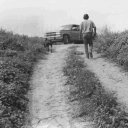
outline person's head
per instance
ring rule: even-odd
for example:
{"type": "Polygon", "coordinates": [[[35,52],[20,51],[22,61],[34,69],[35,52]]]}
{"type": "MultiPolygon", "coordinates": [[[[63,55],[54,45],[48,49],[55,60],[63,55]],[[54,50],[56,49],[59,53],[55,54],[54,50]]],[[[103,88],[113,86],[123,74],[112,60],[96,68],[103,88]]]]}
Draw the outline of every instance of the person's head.
{"type": "Polygon", "coordinates": [[[88,14],[84,14],[83,19],[87,20],[88,18],[89,20],[89,15],[88,14]]]}

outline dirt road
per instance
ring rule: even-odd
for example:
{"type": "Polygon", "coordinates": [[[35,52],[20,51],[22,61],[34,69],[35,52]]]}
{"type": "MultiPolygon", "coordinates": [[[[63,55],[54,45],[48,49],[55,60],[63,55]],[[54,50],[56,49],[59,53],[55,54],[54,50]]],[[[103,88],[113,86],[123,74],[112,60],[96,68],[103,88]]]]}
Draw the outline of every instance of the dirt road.
{"type": "MultiPolygon", "coordinates": [[[[99,79],[102,84],[106,89],[106,90],[115,92],[115,94],[117,97],[119,102],[127,106],[128,109],[128,73],[123,71],[122,69],[121,71],[121,67],[120,69],[116,64],[108,62],[108,61],[102,58],[98,54],[94,53],[94,58],[92,59],[86,59],[85,54],[80,56],[86,61],[84,62],[88,65],[88,69],[95,73],[96,75],[99,79]]],[[[76,50],[83,52],[84,52],[84,49],[82,45],[79,45],[78,49],[76,50]]]]}
{"type": "MultiPolygon", "coordinates": [[[[64,84],[65,86],[66,79],[63,75],[63,73],[62,71],[65,64],[65,59],[67,55],[68,52],[68,48],[72,46],[71,44],[69,45],[61,45],[56,46],[55,51],[56,52],[51,53],[48,55],[46,60],[41,60],[35,68],[35,70],[32,79],[32,88],[33,86],[30,96],[31,94],[31,99],[30,110],[31,116],[30,114],[31,122],[31,128],[77,128],[77,127],[82,128],[85,124],[85,123],[74,122],[70,117],[70,112],[71,110],[69,106],[66,102],[66,90],[64,84]]],[[[86,127],[88,124],[86,122],[86,127]]],[[[87,127],[88,128],[89,128],[89,126],[87,127]]]]}
{"type": "MultiPolygon", "coordinates": [[[[37,65],[35,68],[31,83],[32,85],[32,91],[30,92],[31,98],[30,110],[31,116],[30,115],[31,120],[31,124],[30,128],[61,128],[59,127],[66,128],[89,128],[91,127],[89,123],[85,122],[83,123],[79,121],[73,120],[70,115],[70,113],[72,110],[68,104],[66,102],[66,91],[67,89],[65,87],[66,79],[63,74],[63,68],[65,65],[65,59],[67,55],[69,48],[74,44],[69,44],[71,45],[59,45],[55,47],[55,52],[51,53],[48,55],[46,60],[41,60],[37,65]]],[[[106,61],[98,55],[94,53],[94,59],[89,59],[89,60],[85,58],[85,54],[80,54],[83,58],[91,71],[94,72],[101,82],[104,87],[109,91],[115,91],[119,101],[120,102],[124,104],[128,107],[128,73],[122,72],[118,67],[111,63],[106,61]]],[[[83,45],[78,45],[78,49],[77,50],[84,53],[84,49],[83,45]]]]}

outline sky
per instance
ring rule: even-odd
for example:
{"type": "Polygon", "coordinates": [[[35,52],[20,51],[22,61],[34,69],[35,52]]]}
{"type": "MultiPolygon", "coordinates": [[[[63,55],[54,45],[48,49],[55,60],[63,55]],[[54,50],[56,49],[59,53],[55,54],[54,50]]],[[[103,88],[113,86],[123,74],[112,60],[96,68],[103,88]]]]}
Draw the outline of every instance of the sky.
{"type": "Polygon", "coordinates": [[[83,14],[88,13],[90,17],[91,20],[93,20],[97,27],[97,29],[100,29],[104,27],[104,26],[108,26],[112,31],[123,31],[127,29],[128,29],[128,6],[127,8],[128,3],[127,0],[0,0],[0,27],[7,30],[12,31],[15,33],[24,34],[31,36],[43,36],[43,34],[47,31],[52,31],[60,26],[67,24],[80,24],[83,20],[83,14]]]}

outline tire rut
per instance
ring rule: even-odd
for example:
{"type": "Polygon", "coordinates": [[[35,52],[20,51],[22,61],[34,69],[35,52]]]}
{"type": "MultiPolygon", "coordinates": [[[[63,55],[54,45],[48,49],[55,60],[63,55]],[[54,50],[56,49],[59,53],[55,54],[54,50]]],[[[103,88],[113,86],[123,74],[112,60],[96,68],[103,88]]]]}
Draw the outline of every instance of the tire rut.
{"type": "MultiPolygon", "coordinates": [[[[94,58],[92,59],[86,59],[85,54],[84,55],[80,55],[84,58],[85,62],[85,64],[87,64],[89,70],[95,73],[95,74],[98,78],[103,86],[104,86],[107,91],[109,91],[114,92],[116,97],[118,98],[118,102],[127,107],[128,109],[128,85],[127,87],[128,83],[128,73],[121,70],[123,69],[120,68],[115,64],[107,61],[94,52],[94,58]]],[[[83,45],[79,45],[77,50],[81,52],[83,52],[84,51],[84,47],[81,46],[83,45]]]]}

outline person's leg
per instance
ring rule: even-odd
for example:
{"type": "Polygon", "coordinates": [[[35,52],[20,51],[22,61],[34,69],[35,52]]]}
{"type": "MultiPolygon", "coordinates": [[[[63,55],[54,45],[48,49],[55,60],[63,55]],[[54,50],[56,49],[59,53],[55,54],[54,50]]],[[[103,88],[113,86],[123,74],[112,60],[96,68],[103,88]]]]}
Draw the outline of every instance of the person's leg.
{"type": "Polygon", "coordinates": [[[83,44],[85,45],[85,49],[86,57],[89,58],[88,48],[88,44],[83,44]]]}
{"type": "Polygon", "coordinates": [[[51,44],[51,54],[52,52],[52,42],[51,44]]]}
{"type": "Polygon", "coordinates": [[[88,48],[88,44],[86,36],[83,36],[83,39],[85,50],[86,57],[89,58],[88,48]]]}
{"type": "Polygon", "coordinates": [[[49,44],[47,44],[47,47],[49,53],[49,44]]]}
{"type": "Polygon", "coordinates": [[[91,58],[93,58],[93,53],[92,52],[93,48],[93,44],[92,39],[90,39],[89,46],[89,53],[91,58]]]}

